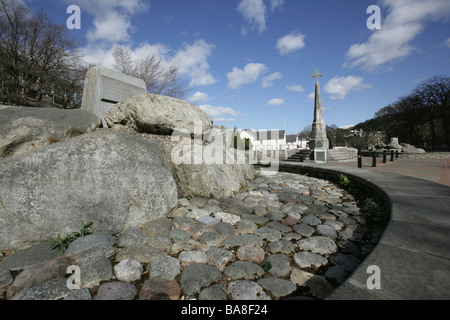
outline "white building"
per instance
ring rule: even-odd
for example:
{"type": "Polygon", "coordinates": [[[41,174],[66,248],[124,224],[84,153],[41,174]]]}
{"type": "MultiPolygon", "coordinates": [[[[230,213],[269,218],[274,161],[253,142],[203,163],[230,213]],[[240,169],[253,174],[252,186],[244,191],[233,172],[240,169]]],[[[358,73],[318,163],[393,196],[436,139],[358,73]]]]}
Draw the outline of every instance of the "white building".
{"type": "Polygon", "coordinates": [[[251,143],[253,151],[261,151],[276,150],[280,151],[296,149],[302,148],[306,148],[307,144],[306,139],[305,141],[299,140],[298,135],[286,135],[285,130],[280,130],[262,131],[256,132],[252,130],[248,129],[240,131],[240,135],[241,139],[249,139],[251,143]]]}

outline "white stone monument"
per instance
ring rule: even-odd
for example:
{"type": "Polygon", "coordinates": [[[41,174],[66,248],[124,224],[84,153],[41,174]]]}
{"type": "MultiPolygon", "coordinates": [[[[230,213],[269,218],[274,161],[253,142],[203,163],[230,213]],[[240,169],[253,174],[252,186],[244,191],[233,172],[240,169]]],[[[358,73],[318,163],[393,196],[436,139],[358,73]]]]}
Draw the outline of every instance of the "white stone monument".
{"type": "Polygon", "coordinates": [[[116,104],[138,94],[146,94],[147,92],[145,83],[142,79],[134,78],[118,72],[101,67],[94,67],[88,70],[85,81],[81,109],[88,110],[92,112],[101,118],[104,127],[108,127],[105,118],[106,112],[116,104]]]}

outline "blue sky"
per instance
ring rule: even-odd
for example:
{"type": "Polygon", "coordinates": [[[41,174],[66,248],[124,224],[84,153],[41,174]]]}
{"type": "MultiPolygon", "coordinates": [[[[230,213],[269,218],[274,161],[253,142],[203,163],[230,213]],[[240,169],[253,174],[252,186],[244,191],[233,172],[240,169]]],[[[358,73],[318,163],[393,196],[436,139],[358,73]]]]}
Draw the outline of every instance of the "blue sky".
{"type": "Polygon", "coordinates": [[[81,10],[81,29],[69,31],[73,36],[81,41],[81,50],[87,62],[113,68],[112,49],[116,43],[129,48],[137,59],[154,53],[165,63],[179,61],[181,76],[190,85],[187,100],[209,113],[216,124],[243,129],[286,129],[290,133],[298,132],[312,123],[314,102],[310,95],[314,92],[315,79],[311,77],[317,68],[323,75],[320,79],[325,122],[342,127],[356,124],[371,118],[381,108],[395,102],[399,97],[407,95],[422,81],[436,75],[450,76],[450,0],[196,0],[23,0],[31,9],[42,9],[57,23],[65,24],[70,15],[65,12],[69,5],[78,5],[81,10]],[[373,4],[381,8],[381,30],[369,30],[366,22],[372,14],[365,11],[373,4]]]}

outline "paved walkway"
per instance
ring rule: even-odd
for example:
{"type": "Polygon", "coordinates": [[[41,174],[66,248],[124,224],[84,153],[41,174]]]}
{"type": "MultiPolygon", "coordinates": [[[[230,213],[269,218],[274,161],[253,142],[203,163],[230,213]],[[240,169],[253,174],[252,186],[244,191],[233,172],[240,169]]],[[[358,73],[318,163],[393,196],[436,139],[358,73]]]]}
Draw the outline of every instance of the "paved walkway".
{"type": "Polygon", "coordinates": [[[299,173],[311,171],[331,173],[336,175],[343,174],[380,192],[391,206],[391,219],[378,245],[374,250],[344,284],[337,288],[328,299],[391,299],[395,300],[412,299],[450,299],[450,211],[449,160],[428,160],[404,159],[371,168],[371,158],[364,158],[362,170],[354,163],[320,165],[310,162],[299,163],[291,162],[280,162],[280,170],[299,173]],[[369,266],[379,266],[381,273],[381,289],[368,290],[367,281],[372,274],[367,272],[369,266]]]}
{"type": "MultiPolygon", "coordinates": [[[[426,180],[448,186],[450,186],[450,159],[403,159],[401,158],[391,163],[388,158],[387,164],[383,164],[381,158],[377,158],[377,167],[372,167],[372,159],[369,157],[363,157],[363,169],[372,170],[414,177],[426,180]]],[[[342,163],[328,163],[324,166],[332,166],[357,167],[356,161],[352,162],[342,163]]]]}

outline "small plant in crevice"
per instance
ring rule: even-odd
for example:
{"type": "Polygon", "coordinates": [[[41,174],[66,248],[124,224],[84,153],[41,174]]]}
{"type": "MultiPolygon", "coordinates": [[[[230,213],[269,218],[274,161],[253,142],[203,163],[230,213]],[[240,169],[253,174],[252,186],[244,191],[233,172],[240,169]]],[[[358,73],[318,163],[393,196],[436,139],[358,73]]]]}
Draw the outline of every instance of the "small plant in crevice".
{"type": "Polygon", "coordinates": [[[85,222],[81,221],[82,227],[80,231],[71,233],[63,237],[59,234],[57,236],[57,241],[53,242],[50,247],[53,250],[57,248],[62,253],[64,253],[72,242],[78,238],[81,237],[91,234],[90,226],[91,227],[93,223],[94,222],[83,223],[85,222]]]}

